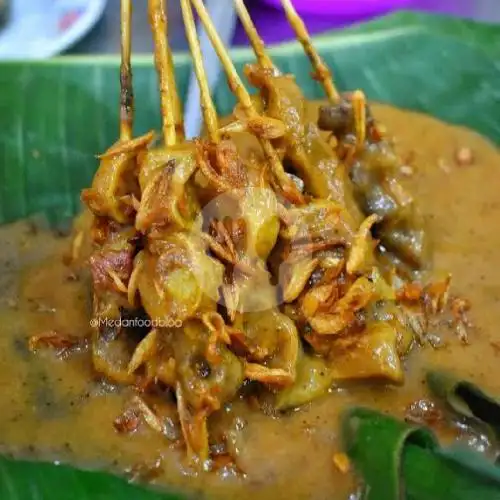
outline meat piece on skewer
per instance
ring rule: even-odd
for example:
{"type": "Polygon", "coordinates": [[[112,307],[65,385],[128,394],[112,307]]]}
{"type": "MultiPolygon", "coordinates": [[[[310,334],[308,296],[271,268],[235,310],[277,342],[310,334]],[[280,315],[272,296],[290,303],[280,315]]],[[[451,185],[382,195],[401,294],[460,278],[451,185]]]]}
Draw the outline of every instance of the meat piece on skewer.
{"type": "Polygon", "coordinates": [[[359,104],[356,103],[356,95],[350,94],[341,96],[339,103],[321,107],[318,124],[324,130],[331,131],[337,138],[339,156],[350,155],[350,168],[349,175],[354,187],[356,199],[364,214],[377,214],[380,218],[380,222],[374,226],[374,235],[381,240],[381,244],[399,260],[403,266],[408,266],[410,270],[424,270],[430,267],[432,260],[432,250],[424,219],[417,206],[416,201],[402,185],[399,174],[402,161],[397,155],[390,144],[379,132],[378,126],[363,96],[358,94],[359,104]],[[357,138],[362,134],[362,146],[353,149],[353,144],[361,141],[357,138]]]}

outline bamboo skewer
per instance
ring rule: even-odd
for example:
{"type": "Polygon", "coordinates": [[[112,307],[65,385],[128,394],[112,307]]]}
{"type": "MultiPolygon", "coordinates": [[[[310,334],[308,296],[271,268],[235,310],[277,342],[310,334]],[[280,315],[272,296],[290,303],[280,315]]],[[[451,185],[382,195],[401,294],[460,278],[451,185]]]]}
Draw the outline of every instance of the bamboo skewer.
{"type": "Polygon", "coordinates": [[[187,39],[190,47],[194,69],[200,90],[201,103],[205,124],[207,128],[210,140],[214,143],[218,143],[220,139],[220,135],[218,129],[218,119],[214,104],[210,94],[210,90],[203,61],[203,57],[197,33],[190,0],[181,0],[181,5],[187,39]]]}
{"type": "Polygon", "coordinates": [[[177,137],[175,123],[173,94],[175,86],[172,88],[172,80],[173,68],[170,70],[171,60],[169,53],[167,26],[167,22],[164,3],[163,0],[149,0],[148,5],[149,16],[153,34],[155,58],[155,64],[158,76],[160,91],[160,101],[162,121],[162,126],[164,141],[166,146],[174,146],[177,142],[177,137]]]}
{"type": "Polygon", "coordinates": [[[267,68],[274,68],[274,65],[271,59],[266,52],[264,43],[259,34],[254,24],[244,3],[244,0],[234,0],[236,10],[240,20],[249,39],[258,61],[261,66],[267,68]]]}
{"type": "MultiPolygon", "coordinates": [[[[190,0],[196,10],[200,19],[213,46],[218,55],[226,74],[231,90],[236,96],[243,110],[249,120],[258,119],[259,117],[250,96],[237,72],[225,47],[220,38],[204,5],[202,0],[190,0]]],[[[280,187],[286,195],[296,203],[301,204],[304,202],[303,196],[298,189],[292,179],[288,177],[277,153],[270,141],[257,135],[265,156],[271,167],[273,173],[280,184],[280,187]]]]}
{"type": "Polygon", "coordinates": [[[134,111],[133,107],[134,101],[132,81],[131,56],[131,27],[132,7],[131,0],[121,0],[121,24],[120,28],[121,44],[120,86],[120,139],[126,141],[132,138],[134,111]]]}
{"type": "Polygon", "coordinates": [[[281,0],[287,18],[310,61],[315,71],[315,77],[322,85],[329,100],[333,103],[339,102],[339,94],[334,85],[331,72],[313,45],[310,36],[304,23],[296,11],[291,0],[281,0]]]}
{"type": "Polygon", "coordinates": [[[170,45],[167,42],[168,62],[168,70],[169,88],[171,93],[171,97],[173,105],[174,123],[176,133],[177,141],[182,143],[185,139],[185,134],[183,112],[181,103],[177,89],[177,86],[175,76],[175,69],[172,52],[170,45]]]}
{"type": "Polygon", "coordinates": [[[356,144],[358,148],[363,147],[365,141],[366,135],[366,99],[364,94],[361,90],[357,90],[353,92],[351,99],[353,110],[355,128],[356,136],[356,144]]]}
{"type": "Polygon", "coordinates": [[[210,40],[216,51],[226,73],[231,90],[236,96],[243,108],[249,118],[254,118],[258,116],[250,96],[245,87],[235,68],[227,51],[217,33],[210,17],[202,1],[200,0],[190,0],[195,8],[210,40]]]}

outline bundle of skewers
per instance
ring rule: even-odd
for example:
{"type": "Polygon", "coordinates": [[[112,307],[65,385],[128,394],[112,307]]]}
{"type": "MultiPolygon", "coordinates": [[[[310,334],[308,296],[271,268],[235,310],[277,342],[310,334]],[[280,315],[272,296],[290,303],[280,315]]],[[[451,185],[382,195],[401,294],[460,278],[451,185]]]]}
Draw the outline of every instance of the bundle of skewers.
{"type": "Polygon", "coordinates": [[[429,266],[429,246],[422,218],[413,199],[397,180],[400,161],[371,112],[362,91],[340,94],[290,0],[282,0],[284,9],[328,99],[315,122],[308,120],[305,97],[291,74],[282,74],[264,47],[242,0],[235,0],[235,6],[255,52],[256,62],[244,68],[247,81],[259,91],[252,97],[230,59],[201,0],[180,0],[185,27],[199,88],[206,133],[192,141],[185,141],[182,111],[167,32],[168,22],[162,0],[148,0],[161,102],[162,136],[160,146],[153,131],[139,137],[133,137],[134,105],[131,63],[131,0],[121,0],[120,137],[103,155],[91,187],[82,192],[82,199],[93,216],[89,233],[93,250],[88,260],[92,278],[94,328],[91,346],[95,371],[110,381],[135,388],[134,407],[118,422],[121,430],[131,427],[125,417],[141,413],[152,428],[166,435],[164,422],[156,410],[146,404],[147,394],[160,393],[166,405],[176,406],[180,433],[170,437],[183,443],[194,466],[210,469],[222,453],[236,459],[222,437],[210,433],[212,423],[235,398],[244,398],[249,383],[271,399],[276,412],[296,408],[324,395],[333,384],[352,379],[381,379],[389,383],[403,383],[402,359],[422,340],[429,311],[436,312],[444,307],[449,283],[420,288],[414,295],[395,276],[412,276],[429,266]],[[194,8],[219,58],[237,103],[231,122],[222,126],[211,97],[193,16],[194,8]],[[146,331],[120,326],[123,318],[147,318],[153,326],[146,331]],[[257,141],[259,153],[246,158],[239,146],[246,139],[257,141]]]}

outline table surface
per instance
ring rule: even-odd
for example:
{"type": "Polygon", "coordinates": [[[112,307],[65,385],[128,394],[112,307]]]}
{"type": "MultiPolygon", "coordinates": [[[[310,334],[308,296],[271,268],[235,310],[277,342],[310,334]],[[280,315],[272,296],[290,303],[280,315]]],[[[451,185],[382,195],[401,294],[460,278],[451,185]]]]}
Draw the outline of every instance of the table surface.
{"type": "MultiPolygon", "coordinates": [[[[91,32],[83,39],[67,51],[73,54],[96,53],[117,53],[119,49],[119,24],[120,0],[109,0],[102,18],[91,32]]],[[[471,15],[477,19],[500,22],[500,0],[415,0],[420,5],[428,5],[431,10],[440,5],[437,9],[444,12],[471,15]]],[[[133,17],[133,49],[135,53],[151,53],[153,46],[147,17],[146,0],[137,2],[133,17]]],[[[173,51],[187,50],[187,43],[184,31],[179,1],[169,1],[168,6],[170,41],[173,51]]]]}

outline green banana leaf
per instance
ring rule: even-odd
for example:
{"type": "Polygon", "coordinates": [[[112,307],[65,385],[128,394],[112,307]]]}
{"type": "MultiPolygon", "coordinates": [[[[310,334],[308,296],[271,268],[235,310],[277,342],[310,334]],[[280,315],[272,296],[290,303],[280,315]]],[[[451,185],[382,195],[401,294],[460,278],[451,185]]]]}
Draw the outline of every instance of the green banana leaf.
{"type": "Polygon", "coordinates": [[[0,457],[0,499],[5,500],[15,499],[20,500],[112,500],[181,500],[185,498],[179,494],[169,493],[152,489],[147,489],[128,482],[119,477],[102,472],[79,470],[68,466],[45,463],[11,460],[0,457]]]}
{"type": "Polygon", "coordinates": [[[456,375],[452,373],[443,371],[433,370],[426,374],[427,385],[433,394],[435,396],[445,403],[449,409],[454,411],[459,416],[476,422],[491,429],[496,437],[500,437],[500,401],[492,396],[486,393],[470,381],[461,379],[456,375]]]}
{"type": "MultiPolygon", "coordinates": [[[[40,62],[7,62],[0,65],[0,225],[34,214],[43,213],[54,223],[63,221],[80,210],[79,191],[88,185],[97,166],[95,155],[105,150],[118,137],[119,63],[117,57],[66,57],[40,62]]],[[[471,127],[500,143],[500,103],[498,82],[500,78],[500,32],[497,28],[472,22],[418,14],[400,13],[344,31],[318,37],[317,47],[333,70],[340,90],[362,88],[371,99],[430,113],[449,121],[471,127]]],[[[56,485],[63,485],[69,498],[80,500],[91,498],[149,500],[160,494],[127,489],[127,485],[119,486],[115,477],[89,472],[78,472],[66,467],[18,462],[5,458],[0,461],[0,499],[5,500],[55,500],[56,485]]],[[[151,56],[138,56],[133,61],[136,102],[136,134],[160,127],[157,85],[151,56]]],[[[293,73],[309,98],[322,98],[322,90],[309,76],[309,64],[298,44],[288,44],[272,49],[274,60],[283,71],[293,73]]],[[[235,102],[225,83],[224,78],[213,94],[219,114],[230,113],[235,102]]],[[[176,75],[181,95],[185,99],[190,70],[189,56],[182,54],[176,57],[176,75]]],[[[248,49],[233,51],[233,57],[239,71],[254,58],[248,49]]]]}
{"type": "Polygon", "coordinates": [[[434,500],[438,499],[465,500],[477,498],[483,500],[491,500],[500,498],[500,470],[478,453],[471,450],[452,451],[440,449],[435,436],[426,428],[412,426],[383,414],[365,408],[353,408],[343,416],[342,429],[345,450],[349,458],[354,464],[356,470],[362,477],[364,485],[362,500],[434,500]]]}

